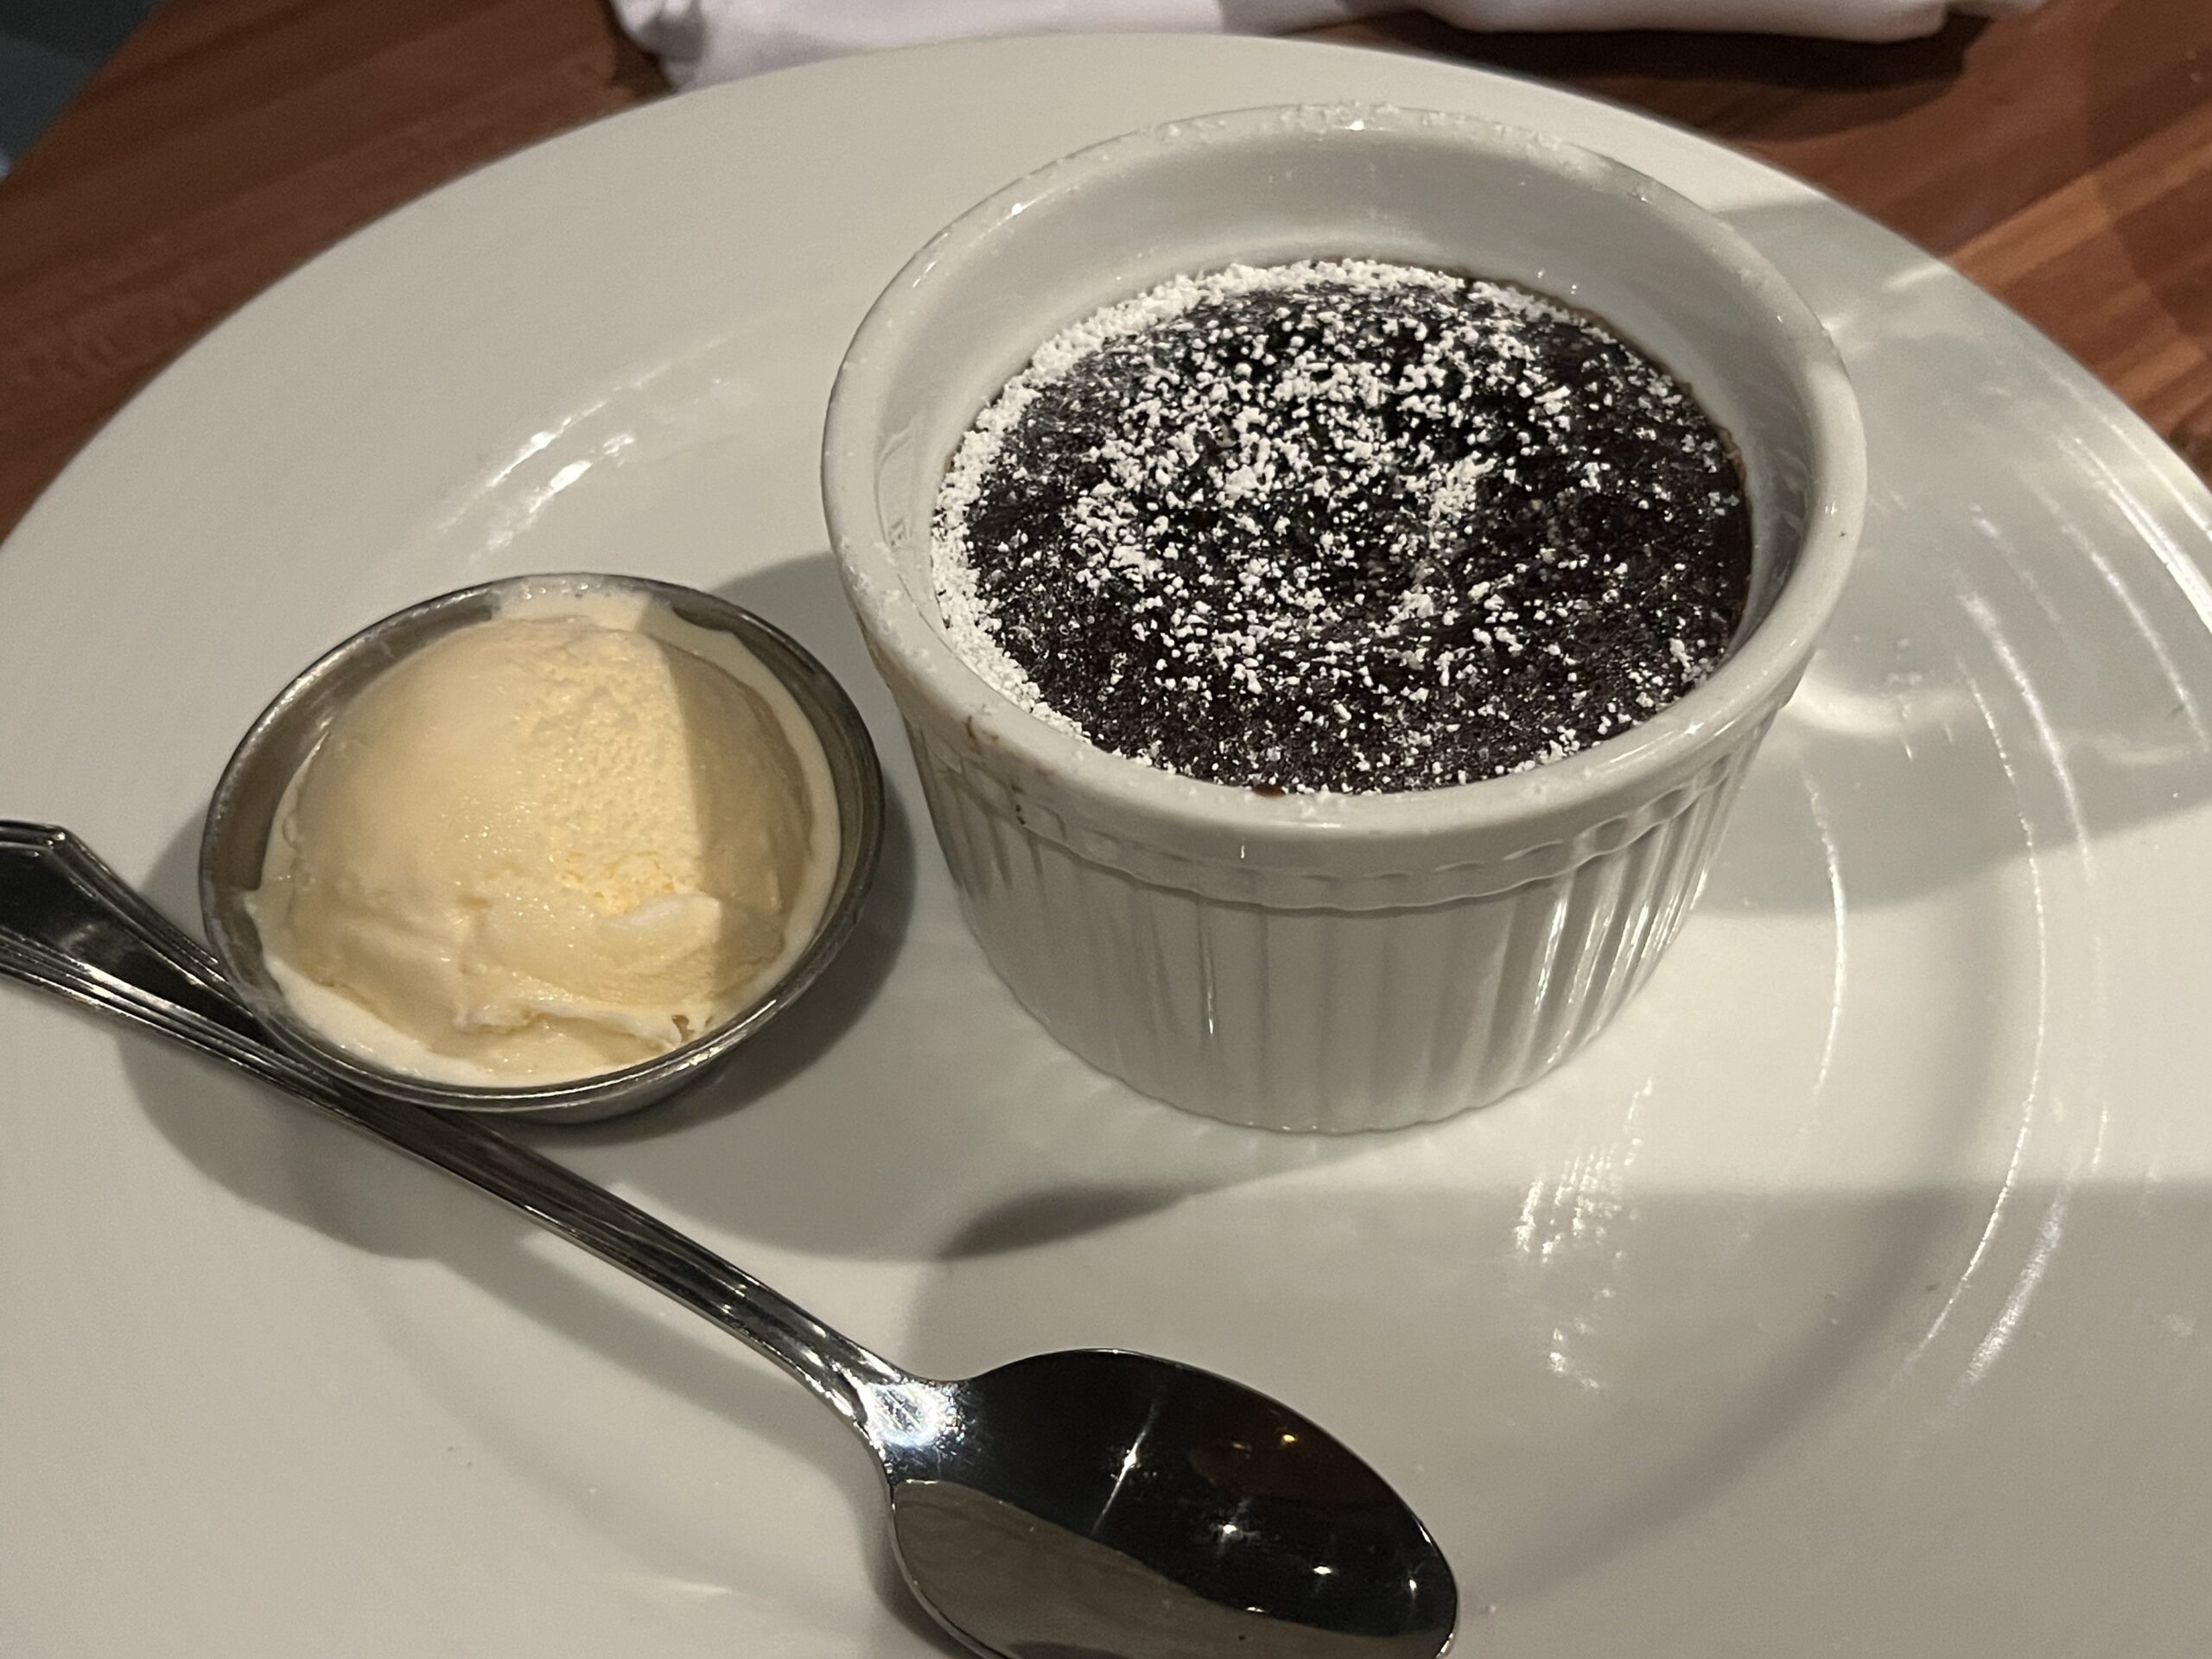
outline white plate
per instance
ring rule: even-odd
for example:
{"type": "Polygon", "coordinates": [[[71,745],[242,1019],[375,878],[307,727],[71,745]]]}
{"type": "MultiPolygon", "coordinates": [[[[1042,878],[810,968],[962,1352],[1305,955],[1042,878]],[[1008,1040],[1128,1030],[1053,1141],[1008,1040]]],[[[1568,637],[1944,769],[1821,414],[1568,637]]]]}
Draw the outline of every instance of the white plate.
{"type": "MultiPolygon", "coordinates": [[[[716,1092],[666,1116],[547,1143],[902,1360],[944,1374],[1060,1344],[1118,1343],[1176,1354],[1277,1390],[1370,1455],[1433,1523],[1461,1575],[1471,1653],[1516,1655],[2200,1655],[2212,1611],[2200,1573],[2212,1535],[2212,615],[2205,490],[2081,369],[1943,267],[1802,186],[1698,139],[1562,93],[1426,60],[1247,40],[1036,40],[854,60],[661,103],[525,153],[403,210],[279,284],[165,373],[82,454],[0,553],[0,811],[68,823],[180,911],[203,801],[231,743],[273,687],[352,626],[442,588],[528,569],[604,566],[716,586],[790,626],[845,676],[876,725],[902,810],[874,922],[833,977],[716,1092]],[[1085,142],[1155,119],[1258,102],[1344,97],[1472,110],[1609,149],[1727,214],[1802,286],[1836,332],[1865,397],[1877,491],[1866,557],[1828,647],[1758,764],[1704,905],[1647,993],[1593,1049],[1535,1090],[1436,1128],[1345,1142],[1273,1137],[1215,1127],[1129,1096],[1057,1052],[1000,991],[957,919],[893,721],[836,596],[814,491],[817,426],[840,347],[875,289],[931,229],[1009,176],[1085,142]]],[[[0,993],[1,1649],[11,1655],[898,1655],[932,1649],[887,1574],[866,1458],[795,1386],[646,1293],[442,1179],[178,1055],[13,991],[0,993]]]]}

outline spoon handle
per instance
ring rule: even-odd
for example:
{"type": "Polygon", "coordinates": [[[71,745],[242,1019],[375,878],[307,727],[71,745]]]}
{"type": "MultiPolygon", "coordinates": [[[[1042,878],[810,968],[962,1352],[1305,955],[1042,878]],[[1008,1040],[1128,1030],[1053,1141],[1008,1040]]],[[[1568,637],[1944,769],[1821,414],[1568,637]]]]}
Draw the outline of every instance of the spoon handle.
{"type": "Polygon", "coordinates": [[[251,1012],[234,996],[211,955],[123,880],[75,836],[59,828],[0,819],[0,978],[14,978],[162,1033],[254,1074],[353,1127],[463,1179],[707,1319],[785,1367],[874,1443],[876,1419],[912,1386],[913,1380],[721,1257],[625,1200],[474,1119],[430,1111],[339,1086],[271,1044],[251,1012]]]}

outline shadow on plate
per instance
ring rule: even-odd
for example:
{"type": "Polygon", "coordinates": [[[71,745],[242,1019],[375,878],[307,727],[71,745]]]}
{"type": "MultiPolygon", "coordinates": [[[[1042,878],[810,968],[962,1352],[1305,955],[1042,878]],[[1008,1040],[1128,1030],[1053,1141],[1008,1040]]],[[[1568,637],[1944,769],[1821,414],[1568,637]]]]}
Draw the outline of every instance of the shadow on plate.
{"type": "MultiPolygon", "coordinates": [[[[1807,1586],[1827,1560],[1879,1575],[1887,1518],[1945,1507],[1947,1537],[2047,1515],[2102,1553],[2133,1579],[2142,1491],[2186,1507],[2149,1572],[2193,1599],[2195,1542],[2212,1515],[2212,1447],[2195,1414],[2212,1301],[2194,1268],[2212,1223],[2212,1194],[2031,1182],[2009,1191],[1987,1184],[1878,1191],[1593,1191],[1591,1202],[1535,1211],[1509,1185],[1367,1192],[1240,1188],[1068,1249],[1012,1253],[949,1265],[919,1300],[916,1357],[954,1371],[1006,1353],[1099,1342],[1170,1353],[1265,1387],[1338,1433],[1405,1491],[1454,1560],[1465,1605],[1573,1620],[1586,1597],[1624,1595],[1665,1629],[1698,1615],[1669,1600],[1689,1590],[1658,1564],[1704,1551],[1807,1586]],[[2088,1356],[2116,1386],[2083,1392],[2088,1356]]],[[[1936,1550],[1930,1571],[2003,1578],[2004,1550],[1936,1550]]]]}
{"type": "MultiPolygon", "coordinates": [[[[1164,1206],[1100,1182],[1039,1188],[976,1207],[916,1292],[897,1357],[923,1370],[953,1376],[1055,1346],[1119,1345],[1167,1353],[1260,1385],[1332,1427],[1406,1491],[1448,1548],[1470,1607],[1554,1616],[1607,1581],[1609,1566],[1676,1535],[1718,1541],[1792,1482],[1831,1503],[1836,1560],[1863,1548],[1873,1517],[1966,1491],[2056,1516],[2087,1535],[2107,1493],[2212,1494],[2192,1390],[2172,1386],[2179,1351],[2212,1328],[2199,1262],[2212,1211],[2139,1186],[2018,1183],[1826,1192],[1817,1166],[1773,1188],[1674,1189],[1634,1179],[1633,1157],[1652,1125],[1564,1103],[1556,1134],[1493,1140],[1479,1119],[1376,1142],[1383,1169],[1329,1166],[1294,1179],[1224,1186],[1164,1206]],[[2044,1428],[2036,1458],[2018,1457],[2020,1429],[2064,1400],[2064,1433],[2044,1428]],[[2084,1353],[2122,1386],[2091,1400],[2076,1387],[2084,1353]],[[2089,1450],[2107,1463],[2095,1483],[2082,1479],[2089,1450]]],[[[911,1603],[880,1540],[878,1479],[860,1447],[796,1385],[646,1310],[644,1298],[565,1252],[529,1250],[524,1224],[381,1148],[348,1141],[306,1114],[190,1057],[126,1038],[128,1070],[158,1126],[243,1198],[365,1249],[426,1257],[595,1356],[828,1473],[871,1540],[881,1652],[955,1652],[911,1603]]],[[[557,1471],[577,1509],[642,1450],[618,1422],[557,1471]]],[[[467,1343],[468,1330],[418,1321],[402,1300],[385,1311],[396,1347],[467,1343]]],[[[497,1356],[453,1363],[419,1365],[424,1386],[481,1389],[497,1356]]],[[[2212,1515],[2174,1511],[2168,1536],[2200,1538],[2212,1515]]],[[[650,1561],[656,1540],[612,1530],[611,1547],[650,1561]]],[[[2133,1586],[2174,1564],[2126,1562],[2133,1586]]],[[[2113,1516],[2110,1536],[2143,1541],[2113,1516]]]]}
{"type": "MultiPolygon", "coordinates": [[[[799,1006],[739,1057],[725,1083],[709,1085],[655,1124],[523,1132],[527,1138],[745,1262],[748,1241],[844,1255],[914,1259],[1020,1251],[1121,1224],[1206,1186],[1314,1161],[1302,1142],[1202,1124],[1132,1096],[1064,1055],[1001,993],[955,920],[922,952],[923,1015],[889,1034],[856,1041],[852,1027],[903,957],[913,897],[912,834],[895,817],[885,876],[851,948],[799,1006]],[[961,1224],[976,1170],[988,1167],[1017,1198],[974,1228],[961,1224]],[[930,1114],[911,1110],[916,1097],[953,1103],[930,1114]]],[[[581,1255],[539,1249],[533,1228],[492,1204],[235,1076],[149,1038],[121,1039],[124,1071],[150,1122],[194,1167],[245,1201],[365,1254],[435,1262],[545,1330],[830,1473],[872,1546],[871,1577],[894,1626],[943,1652],[956,1651],[910,1601],[880,1525],[880,1478],[848,1433],[795,1384],[652,1314],[581,1255]]],[[[181,827],[145,882],[147,892],[174,915],[193,917],[198,823],[181,827]]],[[[893,1351],[897,1332],[855,1331],[893,1351]]]]}
{"type": "Polygon", "coordinates": [[[921,1637],[938,1642],[937,1629],[905,1592],[882,1525],[881,1482],[871,1459],[842,1425],[794,1382],[731,1348],[697,1340],[686,1323],[658,1318],[607,1269],[576,1251],[537,1249],[537,1230],[493,1201],[235,1075],[149,1037],[122,1038],[125,1070],[153,1124],[199,1168],[242,1198],[358,1251],[438,1262],[499,1303],[660,1392],[678,1397],[830,1474],[870,1544],[870,1575],[889,1618],[921,1637]]]}
{"type": "MultiPolygon", "coordinates": [[[[889,1551],[880,1476],[851,1434],[792,1381],[649,1313],[603,1268],[565,1249],[550,1255],[532,1248],[539,1230],[487,1198],[250,1081],[151,1037],[121,1038],[124,1071],[149,1121],[194,1166],[242,1199],[363,1253],[438,1262],[498,1301],[658,1389],[681,1397],[830,1473],[871,1542],[870,1573],[888,1618],[947,1654],[959,1651],[912,1602],[889,1551]]],[[[174,914],[188,916],[199,826],[181,830],[146,886],[151,896],[174,914]]],[[[866,957],[857,975],[825,975],[807,1002],[874,992],[866,957]]],[[[777,1062],[783,1076],[804,1066],[797,1044],[777,1062]]]]}

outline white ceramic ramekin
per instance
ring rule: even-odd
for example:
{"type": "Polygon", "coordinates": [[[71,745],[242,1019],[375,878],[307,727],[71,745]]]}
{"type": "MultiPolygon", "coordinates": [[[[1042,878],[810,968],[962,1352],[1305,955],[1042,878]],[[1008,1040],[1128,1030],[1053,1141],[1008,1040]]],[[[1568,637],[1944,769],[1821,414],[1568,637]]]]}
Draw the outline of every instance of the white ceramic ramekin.
{"type": "Polygon", "coordinates": [[[1561,143],[1452,114],[1334,106],[1243,111],[1142,130],[1079,152],[1014,183],[958,219],[912,258],[871,309],[847,353],[829,409],[823,467],[826,513],[852,605],[906,724],[938,835],[975,933],[1008,987],[1068,1048],[1136,1087],[1191,1110],[1248,1125],[1342,1131],[1402,1126],[1485,1103],[1552,1068],[1598,1031],[1645,977],[1695,898],[1738,782],[1771,718],[1790,696],[1841,590],[1859,528],[1866,481],[1859,417],[1844,372],[1818,321],[1772,268],[1723,221],[1627,167],[1561,143]],[[1745,626],[1710,679],[1632,731],[1531,772],[1432,792],[1275,797],[1179,778],[1101,750],[1024,712],[969,668],[944,636],[929,571],[931,509],[945,461],[976,413],[1058,328],[1178,273],[1319,256],[1381,257],[1516,280],[1596,312],[1682,377],[1739,447],[1755,518],[1753,590],[1745,626]]]}

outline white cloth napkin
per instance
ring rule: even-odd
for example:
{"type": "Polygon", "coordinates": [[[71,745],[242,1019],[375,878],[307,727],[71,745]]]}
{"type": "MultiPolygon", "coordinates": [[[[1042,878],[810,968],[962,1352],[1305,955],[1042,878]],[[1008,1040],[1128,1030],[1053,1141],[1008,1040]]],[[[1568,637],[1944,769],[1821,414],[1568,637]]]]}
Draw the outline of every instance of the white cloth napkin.
{"type": "MultiPolygon", "coordinates": [[[[613,0],[620,22],[680,87],[703,85],[843,54],[989,35],[1099,30],[1281,33],[1408,8],[1403,0],[613,0]]],[[[1643,28],[1688,30],[1739,30],[1876,41],[1903,40],[1935,32],[1950,10],[1993,15],[2031,10],[2041,0],[1427,0],[1421,8],[1459,28],[1494,30],[1584,30],[1643,28]]]]}

